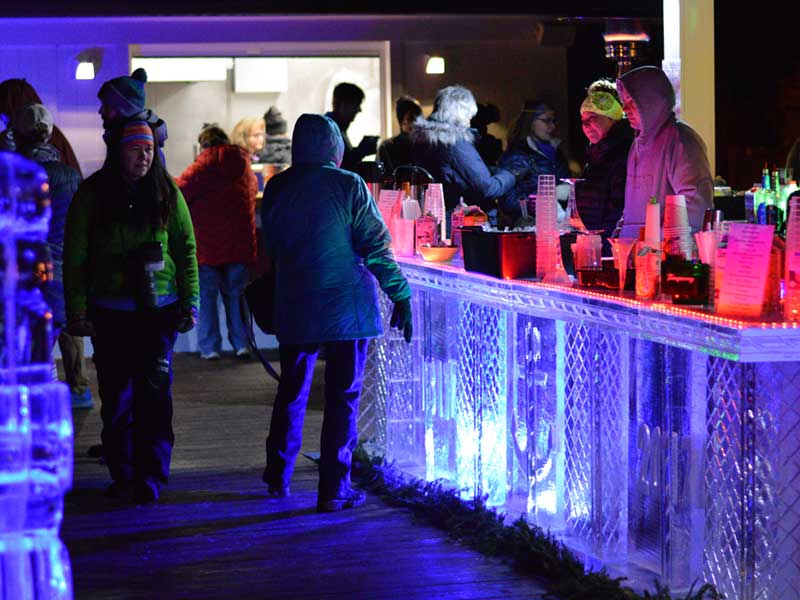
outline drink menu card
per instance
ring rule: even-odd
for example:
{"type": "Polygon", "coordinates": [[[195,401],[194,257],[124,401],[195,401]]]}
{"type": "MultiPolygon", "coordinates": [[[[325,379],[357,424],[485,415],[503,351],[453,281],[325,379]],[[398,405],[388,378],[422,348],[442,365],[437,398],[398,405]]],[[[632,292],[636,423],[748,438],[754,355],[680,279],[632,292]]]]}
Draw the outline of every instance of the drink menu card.
{"type": "Polygon", "coordinates": [[[716,312],[728,316],[750,318],[759,318],[761,314],[773,240],[774,226],[737,223],[731,223],[729,232],[724,271],[716,312]]]}

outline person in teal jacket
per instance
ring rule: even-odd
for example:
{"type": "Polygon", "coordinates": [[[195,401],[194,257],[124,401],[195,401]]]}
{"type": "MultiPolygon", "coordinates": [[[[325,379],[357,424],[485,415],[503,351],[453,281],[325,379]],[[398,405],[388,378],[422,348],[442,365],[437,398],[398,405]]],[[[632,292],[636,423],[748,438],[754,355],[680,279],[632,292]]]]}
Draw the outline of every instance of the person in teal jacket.
{"type": "Polygon", "coordinates": [[[101,405],[103,451],[113,482],[106,492],[111,497],[130,499],[141,504],[157,501],[161,486],[167,481],[174,438],[172,427],[172,349],[178,333],[190,330],[196,322],[199,298],[196,246],[190,215],[183,196],[155,152],[153,127],[145,121],[130,121],[110,132],[105,165],[80,185],[70,205],[66,221],[63,267],[67,328],[71,334],[92,336],[101,405]]]}
{"type": "Polygon", "coordinates": [[[350,486],[351,456],[357,442],[356,420],[369,338],[383,335],[383,324],[378,302],[378,285],[395,304],[390,324],[400,329],[408,343],[412,336],[411,289],[392,255],[388,231],[363,179],[356,174],[339,168],[344,150],[343,138],[336,123],[327,116],[304,114],[297,120],[292,137],[292,167],[270,179],[264,191],[261,210],[266,252],[275,268],[275,300],[274,319],[279,345],[281,376],[266,443],[267,464],[263,476],[271,496],[287,496],[295,461],[301,447],[303,420],[316,359],[321,349],[325,350],[325,411],[322,429],[317,510],[324,513],[361,505],[366,496],[350,486]]]}

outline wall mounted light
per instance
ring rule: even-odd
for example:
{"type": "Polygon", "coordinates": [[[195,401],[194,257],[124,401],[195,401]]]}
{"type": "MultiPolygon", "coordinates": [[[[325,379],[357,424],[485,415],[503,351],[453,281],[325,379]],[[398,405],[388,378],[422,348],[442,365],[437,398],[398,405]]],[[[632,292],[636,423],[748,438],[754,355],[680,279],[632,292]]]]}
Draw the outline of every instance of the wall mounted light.
{"type": "Polygon", "coordinates": [[[74,58],[77,62],[75,73],[75,80],[91,80],[95,79],[96,73],[99,71],[102,59],[103,50],[99,48],[91,48],[81,52],[74,58]]]}
{"type": "Polygon", "coordinates": [[[445,59],[440,56],[428,56],[426,63],[426,74],[445,74],[445,59]]]}

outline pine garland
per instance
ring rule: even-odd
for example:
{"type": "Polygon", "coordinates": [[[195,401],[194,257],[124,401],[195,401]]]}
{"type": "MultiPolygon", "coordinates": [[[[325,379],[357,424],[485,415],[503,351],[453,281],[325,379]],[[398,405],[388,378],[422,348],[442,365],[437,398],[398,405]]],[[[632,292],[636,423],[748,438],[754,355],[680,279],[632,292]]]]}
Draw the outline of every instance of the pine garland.
{"type": "MultiPolygon", "coordinates": [[[[425,522],[447,532],[451,538],[486,555],[507,560],[517,572],[540,579],[546,587],[549,596],[566,600],[675,600],[668,588],[655,581],[655,592],[646,591],[642,595],[623,585],[624,577],[611,578],[605,570],[585,572],[580,560],[548,531],[530,523],[522,516],[509,525],[505,523],[505,516],[486,506],[484,497],[468,501],[460,499],[457,490],[446,488],[438,481],[430,482],[405,476],[381,457],[369,454],[360,444],[353,456],[353,475],[359,485],[391,505],[406,507],[425,522]]],[[[720,600],[725,598],[713,585],[705,583],[696,592],[693,585],[684,600],[720,600]]]]}

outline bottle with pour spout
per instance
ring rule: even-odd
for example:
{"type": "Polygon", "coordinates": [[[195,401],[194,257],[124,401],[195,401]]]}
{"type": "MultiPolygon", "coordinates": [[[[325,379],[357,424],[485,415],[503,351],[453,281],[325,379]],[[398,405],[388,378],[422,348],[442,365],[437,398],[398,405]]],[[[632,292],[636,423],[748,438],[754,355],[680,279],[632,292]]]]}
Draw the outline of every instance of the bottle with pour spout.
{"type": "Polygon", "coordinates": [[[459,202],[451,214],[451,228],[450,237],[452,241],[451,244],[458,247],[457,256],[458,257],[463,259],[462,244],[462,235],[461,228],[464,224],[464,219],[467,208],[462,195],[459,199],[459,202]]]}
{"type": "Polygon", "coordinates": [[[655,299],[660,292],[661,268],[661,240],[660,217],[660,203],[652,196],[646,208],[645,224],[642,239],[637,248],[635,259],[636,277],[635,293],[637,299],[655,299]]]}

